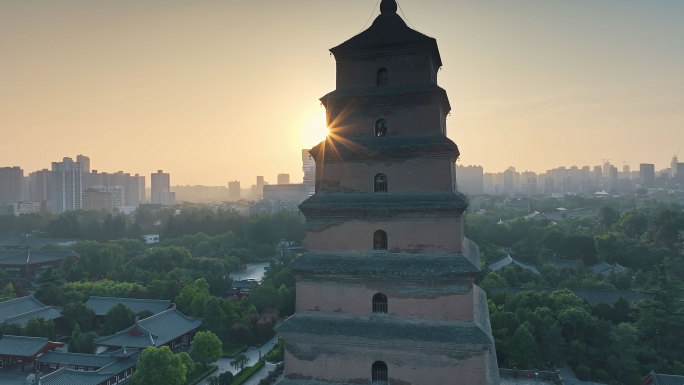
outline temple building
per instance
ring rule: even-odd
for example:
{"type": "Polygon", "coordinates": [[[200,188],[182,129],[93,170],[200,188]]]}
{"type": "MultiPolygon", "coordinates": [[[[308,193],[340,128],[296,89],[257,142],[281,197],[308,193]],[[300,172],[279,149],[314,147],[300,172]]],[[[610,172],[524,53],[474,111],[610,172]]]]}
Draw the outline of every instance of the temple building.
{"type": "Polygon", "coordinates": [[[499,380],[485,292],[473,283],[480,268],[478,246],[464,237],[463,221],[468,199],[456,190],[455,163],[459,155],[458,146],[446,136],[446,118],[451,108],[445,90],[437,85],[437,73],[442,64],[436,40],[409,28],[398,14],[395,0],[382,0],[381,13],[368,29],[330,50],[337,61],[336,90],[320,98],[327,111],[328,137],[310,151],[316,163],[316,193],[299,206],[306,219],[307,252],[290,265],[297,279],[296,313],[278,328],[285,341],[285,377],[279,385],[372,383],[377,384],[497,384],[499,380]]]}

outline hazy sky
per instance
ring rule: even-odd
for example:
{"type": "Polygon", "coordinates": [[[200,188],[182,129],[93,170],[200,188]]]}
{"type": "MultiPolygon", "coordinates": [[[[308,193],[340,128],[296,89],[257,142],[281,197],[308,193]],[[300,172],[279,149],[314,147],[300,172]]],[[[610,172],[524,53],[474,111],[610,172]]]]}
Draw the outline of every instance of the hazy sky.
{"type": "MultiPolygon", "coordinates": [[[[171,174],[171,184],[223,185],[237,178],[246,188],[260,174],[274,184],[278,172],[291,173],[293,182],[301,179],[301,149],[321,141],[325,134],[324,110],[317,99],[334,89],[335,63],[328,50],[359,32],[378,14],[377,0],[190,0],[63,0],[57,1],[1,0],[0,13],[0,166],[22,166],[26,175],[66,156],[89,155],[93,169],[148,174],[162,168],[171,174]]],[[[460,164],[480,164],[488,171],[501,171],[511,164],[519,170],[543,171],[562,165],[595,165],[607,158],[620,169],[624,161],[635,169],[642,162],[654,162],[657,169],[665,168],[677,150],[684,159],[684,1],[602,0],[442,0],[399,0],[399,4],[412,27],[437,39],[444,65],[439,74],[439,85],[447,90],[453,108],[447,123],[449,135],[461,148],[460,164]]]]}

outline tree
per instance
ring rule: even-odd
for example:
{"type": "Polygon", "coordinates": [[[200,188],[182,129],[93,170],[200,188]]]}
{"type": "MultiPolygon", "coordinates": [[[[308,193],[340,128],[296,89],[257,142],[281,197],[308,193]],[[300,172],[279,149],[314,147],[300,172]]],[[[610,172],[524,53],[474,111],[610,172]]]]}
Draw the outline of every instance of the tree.
{"type": "Polygon", "coordinates": [[[111,335],[132,325],[135,320],[135,315],[131,308],[122,303],[118,303],[107,312],[105,317],[104,330],[105,335],[111,335]]]}
{"type": "Polygon", "coordinates": [[[201,363],[206,370],[206,368],[208,363],[216,361],[221,357],[222,351],[222,342],[215,334],[209,331],[204,332],[198,332],[195,336],[191,344],[190,355],[194,360],[201,363]]]}
{"type": "Polygon", "coordinates": [[[176,298],[176,303],[180,311],[191,316],[197,317],[201,317],[203,313],[208,300],[210,299],[209,286],[204,278],[198,278],[193,284],[187,285],[184,287],[176,298]]]}
{"type": "Polygon", "coordinates": [[[143,350],[137,363],[137,367],[131,379],[131,385],[161,384],[170,385],[183,385],[186,380],[187,367],[182,363],[182,358],[178,355],[174,355],[168,346],[157,347],[149,347],[143,350]]]}
{"type": "Polygon", "coordinates": [[[14,287],[10,281],[0,292],[0,301],[5,301],[10,300],[16,298],[14,287]]]}
{"type": "MultiPolygon", "coordinates": [[[[69,347],[69,352],[80,353],[86,353],[91,354],[95,352],[94,340],[99,336],[94,332],[80,333],[80,330],[76,331],[76,328],[72,334],[71,344],[70,342],[69,347]]],[[[78,328],[78,323],[75,327],[78,328]]]]}
{"type": "Polygon", "coordinates": [[[62,313],[67,320],[73,325],[78,325],[80,330],[88,331],[93,329],[93,321],[95,314],[93,310],[88,307],[85,303],[81,302],[71,302],[66,305],[63,310],[62,313]]]}
{"type": "Polygon", "coordinates": [[[39,337],[45,337],[51,340],[55,340],[56,336],[55,326],[54,321],[50,320],[46,320],[42,318],[31,318],[28,322],[26,326],[23,330],[23,334],[28,336],[39,337]]]}
{"type": "Polygon", "coordinates": [[[186,352],[181,352],[177,354],[180,358],[182,363],[186,366],[187,372],[188,377],[190,375],[195,371],[195,365],[192,359],[188,353],[186,352]]]}
{"type": "Polygon", "coordinates": [[[239,354],[241,355],[236,356],[234,360],[231,361],[231,365],[237,370],[240,371],[244,368],[249,361],[248,357],[244,354],[239,354]]]}

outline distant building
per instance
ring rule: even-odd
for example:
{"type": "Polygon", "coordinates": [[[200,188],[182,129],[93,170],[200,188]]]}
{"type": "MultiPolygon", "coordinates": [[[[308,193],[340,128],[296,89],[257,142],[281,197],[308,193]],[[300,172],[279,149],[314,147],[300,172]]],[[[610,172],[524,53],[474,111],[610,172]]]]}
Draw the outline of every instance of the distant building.
{"type": "Polygon", "coordinates": [[[488,266],[489,269],[494,272],[511,265],[516,265],[537,275],[541,274],[540,273],[535,265],[526,263],[516,260],[509,255],[500,260],[490,264],[488,266]]]}
{"type": "Polygon", "coordinates": [[[78,258],[78,254],[69,250],[30,250],[0,250],[0,269],[4,270],[12,277],[16,279],[32,280],[36,273],[43,268],[48,266],[55,267],[59,266],[70,256],[78,258]]]}
{"type": "Polygon", "coordinates": [[[277,175],[277,184],[280,185],[290,184],[290,175],[285,173],[281,173],[277,175]]]}
{"type": "Polygon", "coordinates": [[[0,341],[0,367],[11,367],[18,364],[21,365],[23,371],[25,365],[32,365],[40,355],[50,350],[53,350],[59,347],[64,347],[63,343],[49,341],[47,338],[41,337],[15,336],[13,335],[4,335],[0,341]]]}
{"type": "Polygon", "coordinates": [[[104,324],[106,314],[115,306],[120,303],[126,305],[136,314],[145,311],[151,312],[153,314],[157,314],[165,311],[171,309],[173,305],[170,300],[143,299],[90,296],[86,304],[95,312],[95,322],[98,326],[104,324]]]}
{"type": "Polygon", "coordinates": [[[265,180],[263,176],[257,176],[256,179],[256,198],[258,198],[258,199],[263,197],[263,189],[265,185],[265,180]]]}
{"type": "Polygon", "coordinates": [[[316,166],[315,162],[308,149],[302,149],[302,160],[303,180],[303,184],[307,185],[308,195],[311,196],[315,193],[315,184],[316,166]]]}
{"type": "Polygon", "coordinates": [[[101,211],[112,212],[114,207],[113,203],[112,194],[111,192],[104,191],[104,189],[90,188],[84,189],[83,202],[83,208],[87,210],[96,210],[101,211]]]}
{"type": "Polygon", "coordinates": [[[640,381],[640,385],[677,385],[684,384],[684,376],[678,375],[658,374],[651,370],[651,372],[640,381]]]}
{"type": "Polygon", "coordinates": [[[67,384],[90,385],[110,385],[127,382],[128,377],[132,375],[135,370],[140,353],[139,349],[124,348],[114,351],[110,351],[99,354],[93,354],[73,353],[51,350],[44,353],[35,360],[35,370],[39,372],[39,385],[62,385],[67,384]]]}
{"type": "Polygon", "coordinates": [[[643,187],[653,187],[655,183],[655,171],[654,164],[642,163],[640,165],[640,182],[643,187]]]}
{"type": "Polygon", "coordinates": [[[29,174],[28,183],[28,200],[34,202],[40,202],[42,211],[48,211],[51,206],[50,204],[51,196],[52,178],[51,171],[46,169],[33,172],[29,174]]]}
{"type": "Polygon", "coordinates": [[[82,197],[83,193],[83,174],[80,163],[73,161],[70,157],[65,157],[62,162],[52,162],[52,185],[51,183],[52,212],[58,214],[68,211],[83,209],[82,197]]]}
{"type": "Polygon", "coordinates": [[[84,155],[80,154],[76,157],[76,161],[81,164],[81,166],[83,173],[89,173],[90,171],[90,158],[84,155]]]}
{"type": "Polygon", "coordinates": [[[0,204],[9,203],[16,203],[21,200],[22,194],[23,170],[19,167],[0,167],[0,204]]]}
{"type": "Polygon", "coordinates": [[[170,173],[164,173],[163,170],[158,170],[157,173],[151,173],[151,203],[155,204],[160,204],[164,206],[169,206],[175,204],[175,194],[170,191],[170,173]]]}
{"type": "Polygon", "coordinates": [[[51,306],[47,306],[31,296],[26,296],[6,301],[0,302],[0,325],[5,324],[14,324],[24,328],[27,325],[29,320],[34,319],[41,318],[45,320],[53,320],[62,318],[62,314],[51,306]]]}
{"type": "Polygon", "coordinates": [[[240,181],[237,180],[228,182],[228,199],[232,201],[240,200],[241,198],[241,186],[240,181]]]}
{"type": "Polygon", "coordinates": [[[202,323],[201,319],[187,316],[182,313],[174,307],[170,309],[138,321],[128,328],[110,336],[100,337],[94,341],[95,346],[100,346],[112,349],[130,348],[143,349],[152,346],[160,347],[165,345],[175,349],[183,345],[189,345],[202,323]]]}
{"type": "Polygon", "coordinates": [[[456,177],[458,190],[467,195],[474,196],[482,195],[484,192],[484,180],[483,175],[484,175],[482,166],[464,166],[458,165],[456,169],[456,177]]]}
{"type": "Polygon", "coordinates": [[[308,196],[308,186],[304,184],[280,184],[276,185],[270,185],[264,186],[264,190],[263,199],[272,202],[272,214],[283,210],[298,211],[298,207],[308,196]]]}

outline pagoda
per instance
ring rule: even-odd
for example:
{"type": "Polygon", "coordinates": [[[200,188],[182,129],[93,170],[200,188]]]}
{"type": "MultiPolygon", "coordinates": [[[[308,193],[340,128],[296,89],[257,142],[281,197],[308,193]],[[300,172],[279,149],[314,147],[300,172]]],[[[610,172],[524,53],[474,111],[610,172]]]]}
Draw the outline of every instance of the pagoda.
{"type": "Polygon", "coordinates": [[[307,251],[290,266],[297,278],[296,312],[278,328],[285,341],[285,370],[280,385],[369,384],[497,384],[499,380],[485,292],[473,283],[480,268],[478,246],[464,237],[463,220],[469,200],[456,189],[455,163],[460,154],[457,145],[446,136],[446,118],[451,108],[446,92],[437,85],[437,74],[442,64],[436,40],[409,28],[398,14],[395,0],[382,0],[379,15],[366,30],[330,50],[336,59],[336,89],[320,99],[327,111],[328,138],[309,151],[316,162],[316,193],[299,206],[306,219],[307,251]]]}

